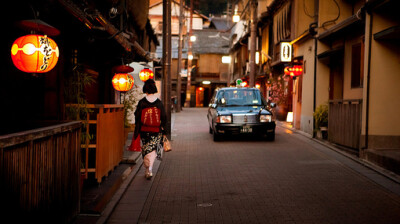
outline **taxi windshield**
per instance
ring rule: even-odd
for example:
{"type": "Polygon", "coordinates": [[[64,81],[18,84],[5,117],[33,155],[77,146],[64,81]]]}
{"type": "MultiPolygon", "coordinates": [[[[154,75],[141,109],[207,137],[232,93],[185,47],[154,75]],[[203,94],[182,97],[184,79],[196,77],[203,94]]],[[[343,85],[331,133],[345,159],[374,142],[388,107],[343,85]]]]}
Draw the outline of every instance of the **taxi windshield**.
{"type": "Polygon", "coordinates": [[[227,89],[229,90],[224,90],[219,92],[217,96],[218,102],[219,105],[226,106],[258,106],[262,105],[262,99],[261,99],[259,91],[257,91],[253,89],[227,89]]]}

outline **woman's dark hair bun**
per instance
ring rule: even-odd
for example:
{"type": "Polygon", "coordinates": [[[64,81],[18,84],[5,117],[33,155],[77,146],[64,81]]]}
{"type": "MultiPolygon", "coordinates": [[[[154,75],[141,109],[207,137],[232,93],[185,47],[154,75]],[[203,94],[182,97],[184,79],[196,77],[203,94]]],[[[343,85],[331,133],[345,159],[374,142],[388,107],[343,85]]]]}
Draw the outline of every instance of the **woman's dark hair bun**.
{"type": "Polygon", "coordinates": [[[154,79],[149,79],[145,81],[143,88],[143,93],[149,94],[153,94],[158,92],[154,79]]]}

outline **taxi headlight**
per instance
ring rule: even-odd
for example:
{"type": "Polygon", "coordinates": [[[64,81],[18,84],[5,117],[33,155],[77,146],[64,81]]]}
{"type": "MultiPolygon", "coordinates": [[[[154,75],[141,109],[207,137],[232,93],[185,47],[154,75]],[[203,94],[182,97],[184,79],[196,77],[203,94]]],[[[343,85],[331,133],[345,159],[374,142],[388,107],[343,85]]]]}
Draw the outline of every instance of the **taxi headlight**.
{"type": "Polygon", "coordinates": [[[218,116],[216,119],[216,123],[232,123],[232,117],[230,116],[218,116]]]}
{"type": "Polygon", "coordinates": [[[271,122],[272,120],[272,116],[270,115],[260,115],[260,122],[271,122]]]}

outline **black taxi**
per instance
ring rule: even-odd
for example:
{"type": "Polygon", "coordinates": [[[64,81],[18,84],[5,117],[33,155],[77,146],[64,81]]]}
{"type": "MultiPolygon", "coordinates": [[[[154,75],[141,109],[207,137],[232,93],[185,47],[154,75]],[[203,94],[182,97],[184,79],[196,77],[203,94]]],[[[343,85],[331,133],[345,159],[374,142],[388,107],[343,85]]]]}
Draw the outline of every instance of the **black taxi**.
{"type": "Polygon", "coordinates": [[[269,104],[264,98],[261,93],[257,88],[235,87],[227,87],[216,89],[209,104],[207,117],[208,117],[210,135],[213,134],[213,141],[219,141],[223,135],[250,134],[257,134],[271,141],[275,140],[275,130],[276,124],[270,108],[276,107],[274,103],[269,104]]]}

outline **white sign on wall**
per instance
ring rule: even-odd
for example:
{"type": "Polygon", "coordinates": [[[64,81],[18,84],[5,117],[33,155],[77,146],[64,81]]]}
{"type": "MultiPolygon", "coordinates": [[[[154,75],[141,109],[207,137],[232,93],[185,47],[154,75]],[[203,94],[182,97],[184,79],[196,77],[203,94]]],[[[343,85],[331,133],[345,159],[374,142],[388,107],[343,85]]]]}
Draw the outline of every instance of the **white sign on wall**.
{"type": "Polygon", "coordinates": [[[279,43],[281,44],[280,48],[281,62],[291,62],[292,58],[292,45],[288,42],[283,42],[279,43]]]}

